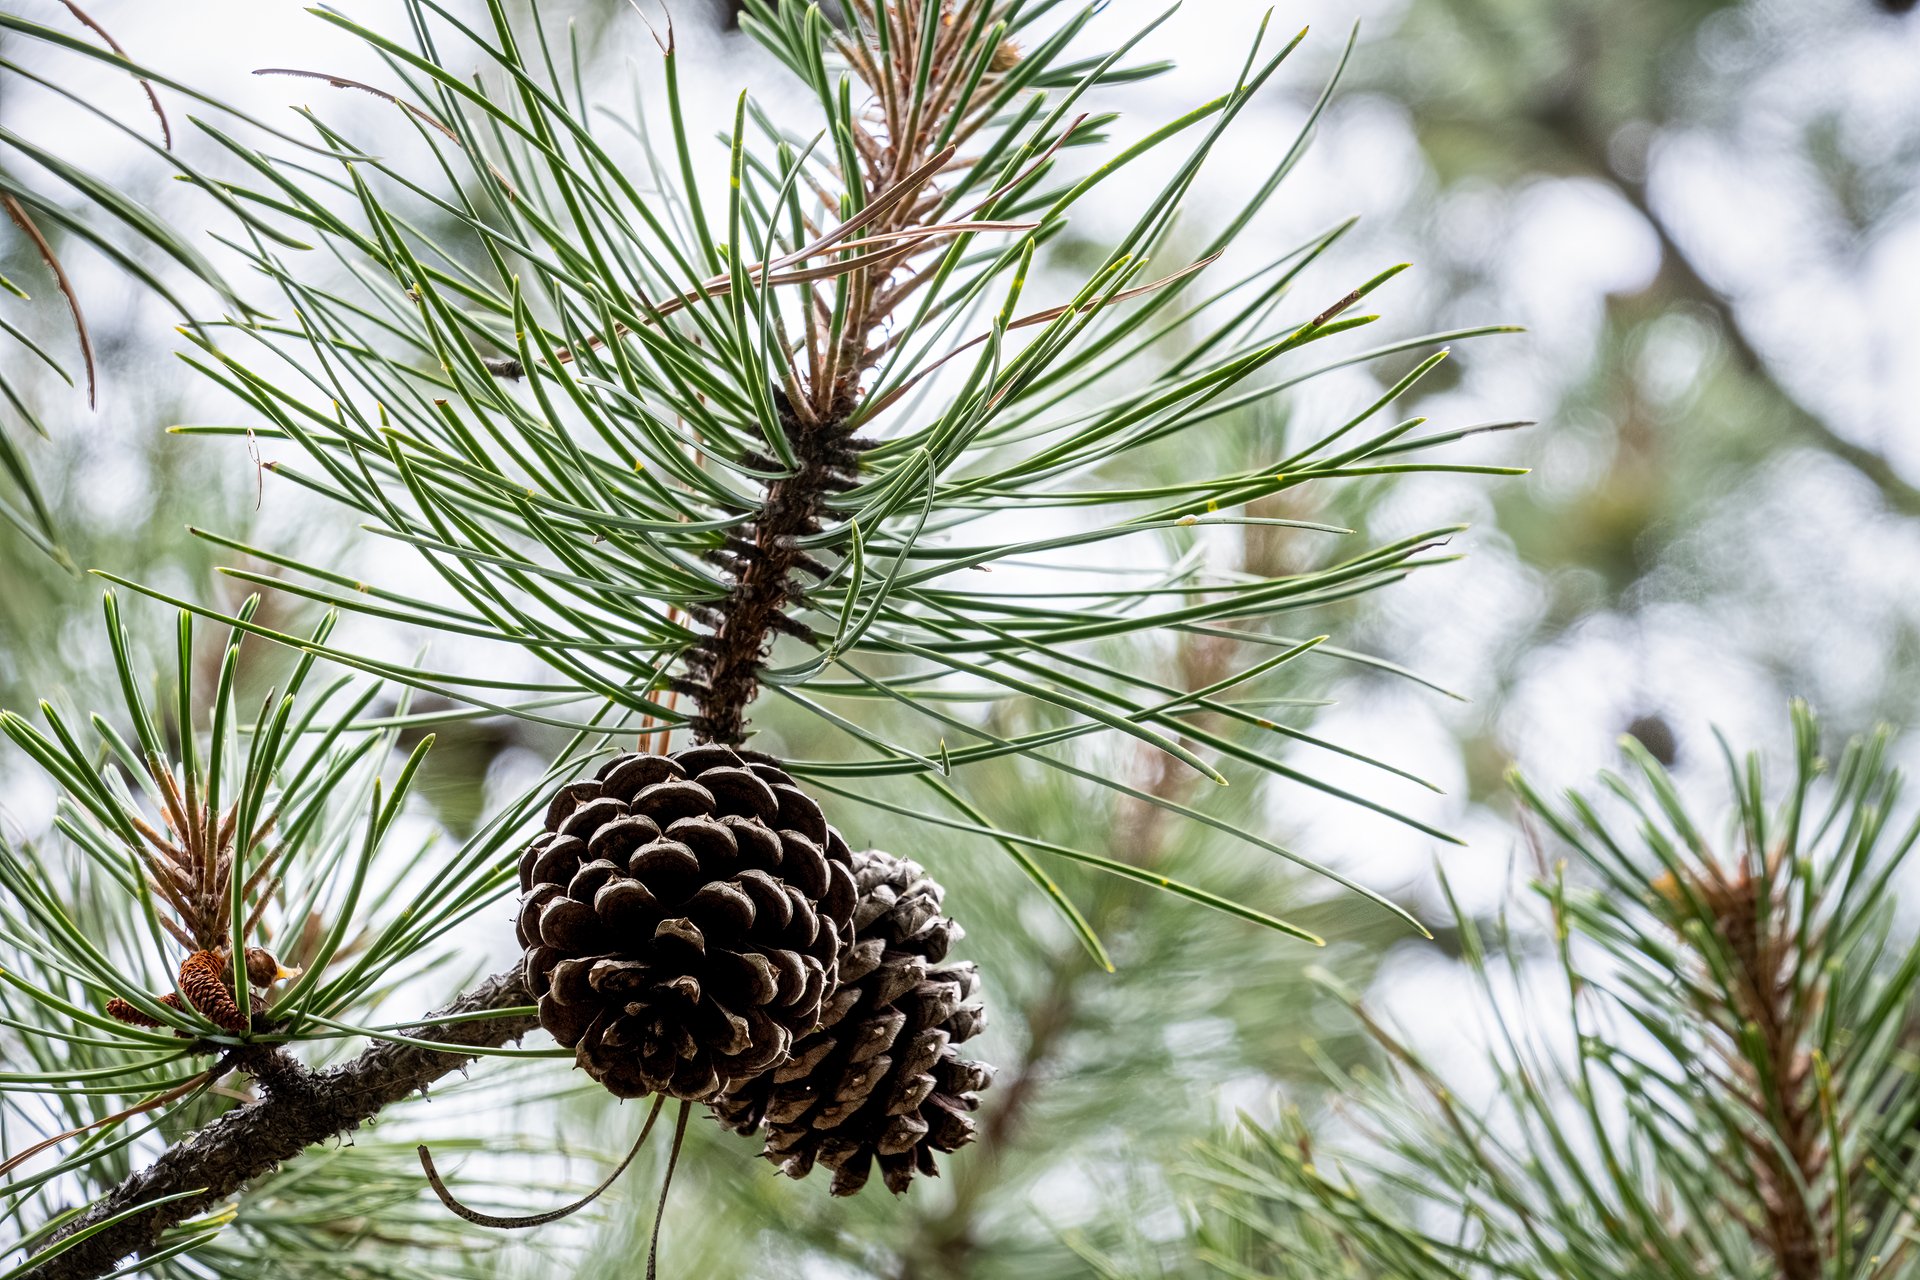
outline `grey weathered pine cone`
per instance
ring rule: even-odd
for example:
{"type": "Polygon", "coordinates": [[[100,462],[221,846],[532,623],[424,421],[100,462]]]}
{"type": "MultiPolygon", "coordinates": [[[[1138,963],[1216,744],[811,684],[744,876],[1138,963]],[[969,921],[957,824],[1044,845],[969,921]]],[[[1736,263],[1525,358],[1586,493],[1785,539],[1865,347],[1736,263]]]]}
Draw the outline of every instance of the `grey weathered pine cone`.
{"type": "Polygon", "coordinates": [[[876,1162],[888,1190],[902,1194],[916,1173],[937,1176],[934,1152],[952,1152],[974,1139],[978,1092],[991,1084],[992,1068],[962,1057],[957,1048],[985,1026],[975,965],[943,962],[962,930],[941,914],[942,890],[917,864],[877,850],[853,855],[860,896],[853,918],[853,939],[840,953],[840,990],[825,1004],[818,1029],[795,1043],[790,1061],[714,1100],[713,1109],[723,1124],[743,1134],[766,1133],[765,1156],[793,1178],[805,1177],[817,1163],[833,1169],[832,1195],[852,1195],[866,1186],[876,1162]]]}
{"type": "Polygon", "coordinates": [[[531,842],[521,859],[519,931],[526,983],[536,999],[541,1023],[591,1077],[620,1097],[654,1094],[704,1101],[787,1060],[797,1038],[813,1030],[837,985],[837,960],[851,925],[857,895],[848,847],[814,802],[776,765],[709,744],[666,755],[623,755],[608,762],[594,779],[567,784],[552,799],[544,833],[531,842]]]}

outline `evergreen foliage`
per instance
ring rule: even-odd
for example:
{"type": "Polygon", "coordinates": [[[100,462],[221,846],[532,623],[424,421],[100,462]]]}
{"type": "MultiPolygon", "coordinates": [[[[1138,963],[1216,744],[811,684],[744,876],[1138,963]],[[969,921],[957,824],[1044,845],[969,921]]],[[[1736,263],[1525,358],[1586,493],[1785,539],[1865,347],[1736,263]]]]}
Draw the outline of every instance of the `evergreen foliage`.
{"type": "Polygon", "coordinates": [[[1914,1190],[1920,1175],[1920,1090],[1911,999],[1920,949],[1898,916],[1898,887],[1920,823],[1906,816],[1885,730],[1824,755],[1812,713],[1794,707],[1791,773],[1781,785],[1765,777],[1758,756],[1725,751],[1727,820],[1704,823],[1657,761],[1628,738],[1632,779],[1603,776],[1604,796],[1550,800],[1516,779],[1527,813],[1544,829],[1534,907],[1486,927],[1462,914],[1463,954],[1482,999],[1485,1056],[1461,1063],[1421,1053],[1358,1001],[1353,1006],[1380,1049],[1380,1067],[1340,1075],[1341,1112],[1311,1123],[1298,1113],[1206,1149],[1193,1172],[1208,1188],[1199,1253],[1221,1274],[1243,1276],[1567,1277],[1888,1277],[1914,1274],[1914,1190]],[[1528,951],[1550,938],[1552,959],[1528,951]]]}
{"type": "Polygon", "coordinates": [[[1049,0],[853,3],[845,26],[794,0],[748,0],[743,22],[816,99],[814,130],[786,128],[744,94],[717,139],[685,113],[671,29],[659,33],[664,112],[606,109],[576,34],[491,0],[477,23],[437,0],[409,0],[404,36],[317,9],[388,68],[379,85],[304,67],[277,70],[387,102],[404,134],[359,139],[308,109],[295,133],[217,109],[192,123],[224,153],[222,172],[183,171],[225,214],[222,244],[278,294],[184,328],[187,363],[241,406],[241,422],[177,429],[233,449],[265,441],[298,453],[269,478],[316,494],[434,579],[359,580],[302,548],[197,530],[247,586],[327,611],[304,629],[256,597],[237,609],[104,568],[103,577],[180,611],[171,682],[155,696],[147,646],[109,596],[107,639],[125,705],[81,723],[51,702],[3,727],[63,796],[55,831],[4,849],[6,1022],[6,1190],[24,1277],[104,1276],[138,1250],[153,1274],[240,1274],[251,1251],[399,1276],[454,1227],[396,1189],[393,1147],[300,1154],[379,1115],[474,1058],[524,1081],[568,1050],[505,1047],[535,1025],[521,970],[478,978],[530,824],[559,783],[635,741],[741,743],[776,704],[781,766],[832,810],[891,815],[928,846],[963,840],[996,846],[1065,924],[1090,975],[1113,966],[1101,926],[1126,914],[1062,866],[1113,876],[1305,942],[1320,939],[1262,875],[1228,872],[1232,893],[1170,876],[1160,852],[1176,838],[1244,846],[1334,880],[1412,932],[1406,909],[1277,841],[1265,813],[1191,790],[1228,781],[1310,787],[1446,840],[1447,834],[1294,762],[1289,743],[1399,773],[1285,721],[1314,663],[1380,663],[1315,632],[1350,600],[1450,558],[1447,527],[1348,548],[1346,527],[1258,512],[1285,494],[1424,472],[1511,473],[1428,455],[1508,423],[1423,429],[1389,410],[1476,327],[1362,346],[1334,341],[1376,319],[1353,310],[1402,269],[1324,286],[1305,275],[1349,222],[1218,281],[1219,263],[1296,166],[1333,86],[1209,243],[1182,255],[1175,220],[1199,170],[1299,44],[1250,21],[1239,76],[1183,116],[1117,145],[1083,100],[1152,75],[1151,27],[1093,55],[1097,10],[1049,0]],[[507,719],[560,735],[549,770],[450,851],[421,836],[407,805],[434,739],[507,719]],[[1326,371],[1411,352],[1419,358],[1383,392],[1213,475],[1190,467],[1198,436],[1326,371]],[[1004,778],[1106,791],[1122,847],[1096,848],[1023,820],[1004,778]],[[1090,267],[1062,289],[1049,249],[1092,201],[1129,219],[1090,267]],[[1289,563],[1217,563],[1222,533],[1294,538],[1289,563]],[[298,975],[251,985],[220,960],[257,946],[298,975]],[[451,656],[446,667],[381,655],[393,629],[451,656]],[[226,636],[207,677],[194,620],[226,636]],[[242,686],[242,645],[280,675],[242,686]],[[1177,334],[1179,358],[1142,366],[1177,334]]]}

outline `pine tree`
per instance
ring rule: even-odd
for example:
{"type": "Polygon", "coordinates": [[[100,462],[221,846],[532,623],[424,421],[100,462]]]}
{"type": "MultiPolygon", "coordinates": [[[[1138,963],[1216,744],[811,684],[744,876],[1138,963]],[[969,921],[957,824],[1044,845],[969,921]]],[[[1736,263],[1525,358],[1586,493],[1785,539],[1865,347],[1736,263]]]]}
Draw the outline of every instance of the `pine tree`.
{"type": "MultiPolygon", "coordinates": [[[[757,1076],[817,1050],[849,1091],[845,1062],[809,1036],[857,986],[861,922],[894,930],[852,1018],[883,1045],[884,1124],[850,1091],[841,1109],[895,1191],[930,1168],[910,1107],[942,1150],[983,1075],[940,1055],[970,1035],[972,992],[910,920],[839,900],[861,865],[834,825],[860,810],[898,816],[928,849],[965,836],[997,844],[1066,923],[1096,968],[1112,967],[1099,930],[1047,865],[1091,868],[1310,943],[1314,932],[1269,907],[1164,875],[1154,852],[1175,823],[1323,874],[1412,929],[1407,912],[1195,794],[1234,776],[1304,785],[1446,835],[1289,763],[1280,742],[1351,753],[1274,718],[1298,663],[1370,660],[1287,625],[1449,558],[1446,528],[1337,551],[1341,527],[1257,511],[1304,486],[1479,466],[1423,456],[1488,428],[1375,423],[1446,354],[1430,353],[1339,422],[1269,442],[1253,465],[1196,473],[1194,438],[1318,373],[1498,330],[1425,335],[1318,358],[1303,350],[1371,323],[1353,310],[1401,268],[1294,299],[1343,224],[1218,285],[1210,275],[1296,165],[1327,96],[1209,243],[1183,255],[1175,218],[1196,174],[1306,34],[1278,44],[1254,23],[1240,76],[1216,98],[1120,147],[1083,100],[1153,74],[1150,26],[1103,55],[1082,53],[1098,14],[1049,0],[852,3],[839,27],[816,7],[748,0],[741,23],[811,93],[818,119],[798,130],[742,94],[717,143],[686,111],[671,27],[658,32],[664,118],[598,112],[591,51],[493,0],[476,27],[448,5],[412,0],[404,39],[316,9],[386,64],[378,85],[301,67],[276,70],[392,105],[384,136],[359,140],[307,110],[301,135],[229,118],[196,122],[228,170],[189,174],[233,221],[223,240],[279,297],[185,329],[187,364],[233,397],[245,422],[179,432],[278,449],[270,480],[315,494],[437,580],[360,580],[302,551],[195,530],[245,560],[229,576],[268,592],[236,611],[102,569],[108,580],[180,611],[170,689],[152,693],[150,646],[110,595],[106,631],[124,706],[83,720],[49,702],[0,726],[63,795],[56,833],[3,851],[7,1023],[32,1063],[9,1077],[8,1201],[32,1277],[104,1276],[130,1257],[229,1275],[289,1241],[323,1265],[386,1266],[324,1206],[338,1196],[373,1241],[415,1229],[381,1140],[364,1143],[374,1175],[339,1189],[353,1152],[314,1154],[472,1062],[551,1091],[571,1058],[619,1091],[713,1103],[741,1126],[775,1125],[771,1156],[804,1173],[757,1076]],[[563,736],[546,772],[448,853],[402,821],[434,740],[506,718],[563,736]],[[978,777],[1003,760],[1107,789],[1138,829],[1126,850],[1087,849],[1022,830],[978,777]],[[1095,202],[1129,220],[1068,289],[1042,273],[1078,211],[1095,202]],[[1221,529],[1284,533],[1300,545],[1286,567],[1222,572],[1207,555],[1221,529]],[[462,961],[513,935],[496,922],[516,890],[523,963],[486,977],[462,961]],[[376,627],[441,641],[454,666],[382,656],[376,627]],[[622,996],[679,991],[701,1017],[640,1018],[622,996]],[[456,994],[400,1023],[375,1006],[426,985],[456,994]],[[325,611],[301,631],[266,610],[289,597],[325,611]],[[208,672],[197,645],[209,622],[225,638],[208,672]],[[1133,176],[1164,153],[1172,175],[1156,187],[1133,176]],[[1144,359],[1176,335],[1185,349],[1164,367],[1144,359]],[[1115,740],[1152,767],[1110,768],[1115,740]],[[539,1025],[563,1040],[512,1048],[539,1025]]],[[[826,1143],[838,1189],[857,1189],[866,1156],[826,1143]]],[[[427,1162],[435,1191],[472,1221],[531,1226],[468,1209],[427,1162]]],[[[901,892],[891,873],[857,882],[864,893],[901,892]]]]}

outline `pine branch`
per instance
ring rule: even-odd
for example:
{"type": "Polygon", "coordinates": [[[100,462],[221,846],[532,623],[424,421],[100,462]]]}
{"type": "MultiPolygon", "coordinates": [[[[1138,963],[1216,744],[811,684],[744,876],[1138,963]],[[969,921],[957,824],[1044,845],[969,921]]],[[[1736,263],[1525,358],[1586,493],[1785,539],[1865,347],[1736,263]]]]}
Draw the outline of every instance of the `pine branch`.
{"type": "MultiPolygon", "coordinates": [[[[1234,737],[1184,735],[1155,685],[1088,663],[1089,642],[1232,623],[1240,680],[1265,674],[1278,620],[1379,588],[1432,563],[1433,534],[1359,552],[1306,552],[1263,581],[1222,579],[1197,556],[1202,525],[1263,524],[1240,507],[1284,489],[1415,470],[1503,470],[1400,460],[1475,432],[1405,438],[1415,423],[1362,432],[1435,365],[1437,354],[1337,428],[1216,476],[1165,466],[1169,449],[1321,372],[1495,329],[1424,335],[1303,368],[1304,351],[1373,320],[1344,312],[1400,270],[1295,299],[1289,286],[1340,234],[1323,234],[1202,298],[1190,293],[1292,172],[1332,91],[1332,80],[1254,194],[1177,270],[1157,270],[1196,175],[1305,35],[1276,45],[1260,23],[1239,73],[1224,91],[1081,174],[1063,172],[1074,148],[1106,147],[1105,118],[1080,111],[1084,94],[1158,72],[1124,65],[1153,26],[1102,56],[1070,55],[1095,10],[1035,26],[1041,11],[976,0],[939,6],[864,4],[838,29],[798,4],[750,0],[743,23],[816,93],[823,131],[793,132],[742,97],[734,112],[725,216],[700,202],[700,144],[679,102],[677,54],[662,41],[671,146],[655,150],[638,121],[629,128],[658,202],[584,122],[581,87],[526,59],[503,12],[487,59],[525,92],[489,97],[418,51],[329,11],[319,15],[398,61],[387,98],[474,195],[443,194],[314,121],[343,172],[314,179],[355,198],[350,221],[319,210],[273,154],[221,137],[265,182],[246,201],[285,213],[293,240],[323,239],[352,263],[353,284],[317,281],[267,247],[248,255],[301,319],[234,333],[234,351],[193,332],[190,362],[249,406],[250,425],[182,430],[292,442],[314,466],[277,462],[272,474],[361,513],[377,536],[417,550],[456,599],[444,605],[218,534],[201,535],[281,571],[230,570],[247,582],[421,630],[485,639],[541,661],[552,677],[419,671],[331,644],[301,650],[432,693],[565,729],[739,741],[760,692],[775,690],[814,716],[809,756],[785,761],[797,779],[940,773],[950,737],[955,766],[1111,731],[1173,756],[1219,783],[1218,755],[1327,789],[1241,735],[1298,732],[1228,708],[1234,737]],[[1123,195],[1136,215],[1060,306],[1022,300],[1077,207],[1123,195]],[[1065,710],[1060,736],[996,744],[942,708],[950,689],[984,680],[991,702],[1065,710]],[[1071,585],[1119,551],[1141,573],[1112,594],[1071,585]],[[1059,592],[1002,591],[987,573],[1012,562],[1047,573],[1059,592]],[[1017,508],[1033,533],[965,543],[962,531],[1017,508]],[[1213,334],[1167,367],[1141,357],[1195,325],[1213,334]],[[1177,149],[1183,156],[1166,181],[1129,184],[1144,157],[1177,149]],[[1087,532],[1049,538],[1052,511],[1098,512],[1087,532]],[[845,698],[892,701],[901,716],[843,715],[845,698]],[[1115,487],[1115,461],[1139,456],[1143,483],[1115,487]],[[239,353],[243,342],[276,354],[272,373],[239,353]],[[462,243],[493,258],[491,270],[466,269],[462,243]],[[782,635],[796,660],[769,670],[782,635]]],[[[1183,804],[1171,809],[1289,861],[1299,856],[1265,836],[1183,804]]],[[[290,636],[148,588],[141,591],[282,645],[290,636]]],[[[1351,531],[1285,520],[1317,541],[1351,531]]]]}
{"type": "Polygon", "coordinates": [[[1811,1020],[1823,1001],[1809,1001],[1797,983],[1796,924],[1788,881],[1780,877],[1777,855],[1761,876],[1742,865],[1730,872],[1713,858],[1687,873],[1685,890],[1669,873],[1654,886],[1687,920],[1696,900],[1713,920],[1730,981],[1716,985],[1707,974],[1693,987],[1702,1018],[1721,1028],[1717,1051],[1735,1093],[1765,1128],[1745,1138],[1762,1219],[1749,1227],[1757,1245],[1772,1258],[1783,1280],[1810,1280],[1822,1274],[1821,1244],[1831,1231],[1826,1219],[1831,1204],[1810,1200],[1808,1190],[1820,1186],[1822,1170],[1830,1158],[1808,1049],[1811,1020]]]}
{"type": "MultiPolygon", "coordinates": [[[[1412,339],[1266,382],[1274,362],[1372,319],[1340,316],[1400,269],[1296,303],[1285,285],[1330,239],[1156,320],[1273,195],[1311,133],[1311,118],[1258,191],[1191,267],[1147,274],[1204,159],[1300,40],[1269,50],[1263,23],[1232,86],[1078,178],[1052,171],[1061,149],[1105,141],[1072,107],[1088,90],[1153,72],[1117,64],[1148,32],[1102,58],[1065,60],[1089,9],[1023,50],[1007,42],[1019,4],[855,4],[845,33],[798,4],[748,0],[759,33],[818,93],[830,147],[792,135],[741,98],[734,120],[724,241],[702,204],[671,39],[662,44],[677,182],[636,123],[649,184],[587,128],[583,88],[524,58],[504,6],[491,6],[496,44],[474,41],[517,93],[492,94],[441,65],[417,5],[416,51],[331,11],[315,11],[386,58],[396,89],[320,76],[393,104],[439,158],[473,182],[437,191],[308,117],[339,175],[295,165],[208,130],[258,176],[221,190],[291,227],[235,249],[282,287],[290,320],[188,331],[192,363],[263,419],[248,437],[297,441],[315,470],[271,463],[272,474],[371,516],[375,533],[418,549],[456,598],[442,603],[208,534],[274,572],[230,569],[239,579],[421,630],[492,640],[548,665],[557,681],[420,671],[280,627],[141,589],[231,629],[206,753],[191,730],[190,623],[181,622],[181,797],[155,776],[170,822],[119,795],[54,711],[45,735],[14,716],[0,723],[81,805],[86,824],[61,827],[105,877],[119,876],[126,849],[158,845],[160,903],[231,938],[235,957],[250,930],[315,929],[305,971],[250,1023],[250,986],[236,981],[227,1027],[347,1035],[385,961],[418,955],[509,883],[502,850],[587,748],[638,731],[739,744],[762,684],[795,698],[859,748],[791,763],[799,779],[940,772],[1010,751],[1113,789],[1140,805],[1127,859],[1018,838],[968,814],[1027,867],[1026,845],[1309,939],[1283,920],[1153,872],[1160,824],[1181,816],[1311,867],[1285,846],[1181,800],[1195,775],[1227,781],[1198,751],[1356,799],[1192,721],[1276,728],[1212,697],[1317,647],[1267,634],[1266,621],[1381,586],[1432,560],[1428,534],[1257,579],[1211,572],[1190,525],[1284,524],[1339,537],[1340,528],[1212,513],[1306,482],[1406,471],[1411,423],[1347,439],[1420,375],[1276,464],[1114,489],[1110,464],[1330,369],[1469,333],[1412,339]],[[371,868],[431,739],[413,750],[389,794],[375,775],[401,728],[439,722],[406,710],[364,721],[369,691],[318,716],[268,701],[242,742],[231,658],[246,635],[298,650],[300,675],[322,660],[575,732],[550,775],[466,844],[425,911],[364,926],[371,868]],[[1064,306],[1020,305],[1037,252],[1088,194],[1174,138],[1188,153],[1064,306]],[[1169,542],[1112,592],[1004,593],[971,572],[1144,532],[1169,542]],[[1175,633],[1218,665],[1177,687],[1105,667],[1083,647],[1147,632],[1175,633]],[[998,511],[1111,510],[1088,533],[967,545],[955,532],[998,511]],[[1131,736],[1159,767],[1139,788],[1038,749],[1108,730],[1131,736]],[[1007,743],[945,708],[978,680],[995,703],[1067,713],[1007,743]],[[1139,356],[1197,317],[1261,292],[1175,367],[1139,378],[1139,356]],[[306,840],[287,860],[254,847],[274,778],[306,798],[275,831],[306,840]],[[296,274],[278,252],[311,236],[340,252],[345,284],[296,274]],[[288,920],[260,921],[247,899],[270,896],[289,865],[313,881],[288,920]],[[913,714],[904,728],[819,707],[817,696],[883,699],[913,714]],[[782,634],[817,652],[780,671],[765,666],[782,634]],[[267,377],[215,338],[290,358],[267,377]],[[825,60],[838,54],[872,95],[861,105],[825,60]],[[940,735],[940,758],[882,734],[940,735]],[[235,777],[243,778],[231,831],[217,818],[235,777]],[[938,384],[922,380],[954,355],[978,351],[938,384]],[[298,744],[313,771],[272,768],[298,744]],[[691,696],[691,717],[657,693],[691,696]],[[353,196],[339,215],[317,197],[353,196]]],[[[100,1276],[130,1254],[196,1246],[204,1215],[263,1174],[536,1025],[511,1015],[414,1028],[431,1045],[380,1043],[346,1065],[315,1074],[283,1048],[228,1044],[220,1067],[253,1075],[261,1098],[215,1119],[75,1217],[31,1276],[100,1276]]],[[[213,999],[142,997],[72,927],[26,855],[0,881],[75,954],[46,957],[51,1013],[116,997],[150,1021],[195,1023],[213,999]]],[[[518,976],[502,975],[450,1007],[456,1019],[529,1002],[518,976]]],[[[141,756],[165,756],[129,656],[115,643],[141,756]]],[[[1036,872],[1081,930],[1077,909],[1036,872]]],[[[137,755],[110,733],[109,756],[137,755]]]]}
{"type": "MultiPolygon", "coordinates": [[[[733,581],[725,597],[693,616],[711,624],[713,632],[682,655],[697,713],[688,722],[696,741],[740,745],[748,737],[747,709],[758,696],[767,651],[780,633],[818,644],[816,633],[791,616],[807,602],[795,572],[803,566],[799,540],[821,531],[828,497],[857,488],[860,451],[872,443],[851,439],[848,427],[868,406],[872,389],[863,381],[886,352],[872,340],[908,296],[895,277],[919,257],[952,244],[954,234],[938,233],[948,213],[937,182],[943,170],[966,165],[942,162],[955,149],[935,133],[938,120],[925,104],[946,103],[963,118],[993,92],[997,77],[963,88],[973,15],[940,10],[946,21],[924,41],[917,24],[936,23],[935,12],[893,4],[882,14],[867,6],[857,10],[870,26],[876,21],[902,28],[890,50],[868,32],[860,39],[840,38],[835,43],[882,104],[881,119],[868,112],[854,117],[852,135],[862,163],[841,165],[840,183],[872,220],[862,233],[873,242],[900,245],[843,274],[838,332],[833,302],[809,286],[804,308],[806,361],[789,356],[780,372],[789,391],[775,392],[778,425],[795,455],[790,470],[769,458],[752,459],[770,470],[790,472],[768,483],[751,528],[751,539],[711,558],[729,570],[733,581]]],[[[963,125],[953,131],[956,142],[965,142],[973,130],[963,125]]]]}
{"type": "MultiPolygon", "coordinates": [[[[1569,71],[1535,94],[1526,109],[1510,113],[1505,121],[1539,133],[1578,172],[1608,185],[1642,217],[1659,245],[1662,265],[1655,285],[1713,315],[1741,372],[1755,381],[1778,406],[1786,429],[1855,470],[1877,489],[1889,509],[1906,516],[1920,515],[1920,486],[1909,480],[1883,452],[1848,439],[1783,383],[1773,363],[1753,344],[1732,297],[1702,275],[1696,262],[1652,199],[1646,179],[1623,168],[1609,145],[1611,130],[1621,120],[1605,118],[1614,95],[1596,79],[1604,36],[1591,22],[1573,14],[1563,35],[1574,51],[1564,62],[1569,71]]],[[[1503,68],[1528,65],[1533,59],[1516,26],[1478,1],[1460,6],[1454,17],[1471,24],[1503,68]]],[[[1456,118],[1451,124],[1474,129],[1477,123],[1456,118]]]]}
{"type": "Polygon", "coordinates": [[[740,745],[748,733],[746,711],[759,692],[758,675],[767,647],[778,632],[814,641],[813,631],[788,616],[787,609],[802,593],[796,575],[806,569],[810,558],[801,548],[800,539],[819,530],[823,499],[836,489],[848,487],[858,454],[838,421],[805,423],[787,409],[783,396],[781,422],[801,463],[792,475],[769,484],[749,542],[740,541],[714,556],[732,570],[735,582],[724,599],[704,614],[714,621],[713,635],[687,651],[686,661],[697,711],[689,722],[697,741],[740,745]]]}
{"type": "Polygon", "coordinates": [[[1578,792],[1556,805],[1515,777],[1520,800],[1570,854],[1534,886],[1544,899],[1569,1037],[1558,1043],[1535,1012],[1534,965],[1503,912],[1487,939],[1466,915],[1457,915],[1488,1036],[1481,1063],[1495,1083],[1490,1097],[1460,1087],[1455,1058],[1429,1057],[1352,996],[1354,1013],[1392,1064],[1386,1076],[1348,1072],[1335,1077],[1361,1139],[1317,1148],[1299,1117],[1274,1130],[1251,1125],[1241,1145],[1207,1151],[1195,1175],[1215,1186],[1220,1208],[1208,1246],[1252,1270],[1284,1258],[1283,1274],[1322,1274],[1338,1258],[1416,1280],[1501,1276],[1516,1280],[1685,1280],[1705,1274],[1761,1280],[1880,1280],[1912,1271],[1915,1190],[1920,1181],[1920,1082],[1914,1075],[1913,981],[1920,968],[1920,940],[1897,922],[1899,873],[1920,842],[1920,826],[1895,812],[1902,787],[1884,731],[1827,756],[1807,708],[1794,706],[1794,778],[1772,804],[1758,757],[1726,756],[1733,811],[1722,836],[1695,820],[1673,779],[1633,739],[1624,743],[1640,782],[1602,775],[1622,820],[1578,792]]]}
{"type": "MultiPolygon", "coordinates": [[[[177,1144],[96,1202],[54,1236],[54,1245],[130,1209],[171,1195],[181,1197],[122,1220],[22,1274],[18,1280],[89,1280],[110,1273],[123,1258],[153,1249],[167,1230],[206,1211],[314,1145],[356,1129],[382,1111],[469,1063],[477,1054],[385,1041],[372,1045],[354,1060],[318,1073],[311,1071],[280,1049],[245,1050],[238,1063],[258,1081],[262,1097],[228,1113],[177,1144]]],[[[482,1050],[517,1040],[539,1025],[531,1014],[442,1023],[433,1019],[467,1013],[482,1015],[531,1003],[518,968],[489,978],[423,1024],[400,1033],[403,1038],[482,1050]]]]}

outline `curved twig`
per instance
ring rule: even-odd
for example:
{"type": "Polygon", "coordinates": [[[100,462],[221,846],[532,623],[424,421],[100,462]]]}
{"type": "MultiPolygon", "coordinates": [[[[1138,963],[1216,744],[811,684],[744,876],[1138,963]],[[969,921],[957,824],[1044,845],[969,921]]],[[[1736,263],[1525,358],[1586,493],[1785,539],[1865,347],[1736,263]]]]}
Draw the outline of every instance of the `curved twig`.
{"type": "Polygon", "coordinates": [[[665,1100],[665,1095],[658,1095],[638,1137],[629,1152],[598,1186],[581,1198],[567,1205],[539,1214],[516,1217],[503,1217],[482,1213],[460,1202],[445,1184],[439,1174],[426,1144],[418,1144],[416,1151],[430,1185],[443,1205],[456,1215],[476,1225],[496,1229],[521,1229],[541,1226],[567,1217],[587,1207],[601,1196],[621,1177],[645,1144],[665,1100]]]}
{"type": "Polygon", "coordinates": [[[97,406],[97,375],[91,338],[78,299],[71,282],[53,248],[19,202],[10,194],[0,193],[0,201],[11,219],[33,243],[45,263],[55,276],[56,282],[69,307],[80,344],[87,376],[89,408],[97,406]]]}
{"type": "MultiPolygon", "coordinates": [[[[85,12],[72,0],[60,0],[74,18],[99,36],[115,54],[129,62],[133,61],[122,45],[99,23],[85,12]]],[[[172,150],[172,137],[170,124],[154,87],[147,79],[136,74],[135,78],[145,92],[154,113],[158,119],[165,149],[172,150]]]]}
{"type": "Polygon", "coordinates": [[[646,1280],[657,1280],[657,1258],[661,1227],[668,1195],[681,1150],[692,1103],[687,1100],[682,1100],[673,1141],[656,1211],[656,1217],[651,1234],[646,1275],[646,1280]]]}

